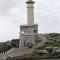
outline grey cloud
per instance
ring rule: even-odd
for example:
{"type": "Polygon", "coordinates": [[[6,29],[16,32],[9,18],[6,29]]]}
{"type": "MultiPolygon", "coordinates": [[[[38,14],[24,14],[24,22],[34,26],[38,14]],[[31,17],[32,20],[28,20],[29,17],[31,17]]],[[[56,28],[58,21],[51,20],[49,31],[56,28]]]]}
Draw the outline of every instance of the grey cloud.
{"type": "Polygon", "coordinates": [[[13,7],[17,7],[18,5],[18,0],[0,0],[0,15],[2,15],[7,14],[9,9],[13,7]]]}
{"type": "MultiPolygon", "coordinates": [[[[19,34],[18,35],[19,31],[20,27],[18,27],[22,24],[25,24],[27,19],[26,18],[26,4],[24,3],[28,0],[0,0],[0,36],[4,36],[4,38],[2,37],[0,37],[0,39],[5,40],[6,38],[6,40],[14,38],[18,38],[17,37],[19,34]],[[5,32],[4,30],[5,28],[5,32]],[[7,37],[8,35],[8,39],[7,37]]],[[[34,0],[36,1],[35,8],[35,24],[36,22],[39,26],[39,32],[41,33],[56,32],[60,32],[60,0],[34,0]]]]}
{"type": "Polygon", "coordinates": [[[36,13],[35,13],[35,18],[36,19],[35,22],[37,22],[39,24],[39,31],[40,33],[48,33],[48,32],[60,32],[59,30],[60,30],[59,26],[60,26],[60,0],[40,0],[41,1],[37,0],[37,4],[39,5],[35,7],[36,9],[35,11],[36,13]],[[40,3],[40,6],[39,3],[40,3]],[[38,14],[36,15],[36,14],[38,14]],[[39,2],[38,1],[39,1],[39,2]],[[37,21],[38,21],[38,22],[37,21]]]}
{"type": "Polygon", "coordinates": [[[56,8],[59,9],[60,9],[60,0],[48,0],[48,7],[52,9],[56,8]]]}

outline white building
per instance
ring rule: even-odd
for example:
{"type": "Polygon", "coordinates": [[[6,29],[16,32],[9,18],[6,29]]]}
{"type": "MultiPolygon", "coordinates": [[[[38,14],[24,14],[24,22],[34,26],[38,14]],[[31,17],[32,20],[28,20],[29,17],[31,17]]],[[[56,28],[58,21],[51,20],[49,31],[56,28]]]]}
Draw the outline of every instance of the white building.
{"type": "Polygon", "coordinates": [[[34,6],[35,2],[33,0],[29,0],[26,2],[27,6],[27,24],[25,25],[21,25],[20,28],[20,41],[19,48],[28,47],[28,45],[31,46],[32,45],[34,41],[38,40],[42,40],[40,39],[40,35],[38,33],[38,25],[36,24],[34,24],[34,6]]]}

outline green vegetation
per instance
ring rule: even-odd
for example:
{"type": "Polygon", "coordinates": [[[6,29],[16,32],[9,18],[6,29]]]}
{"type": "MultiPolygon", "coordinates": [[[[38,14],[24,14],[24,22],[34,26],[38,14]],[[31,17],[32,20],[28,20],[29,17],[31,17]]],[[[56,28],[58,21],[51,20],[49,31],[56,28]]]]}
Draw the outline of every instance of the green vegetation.
{"type": "Polygon", "coordinates": [[[12,47],[18,48],[19,46],[19,39],[14,39],[10,41],[12,42],[11,43],[12,47]]]}
{"type": "Polygon", "coordinates": [[[47,46],[50,47],[60,47],[60,41],[54,41],[56,42],[48,43],[47,46]]]}
{"type": "Polygon", "coordinates": [[[47,46],[52,47],[60,47],[60,34],[58,33],[52,33],[45,35],[47,38],[49,42],[48,41],[47,46]]]}
{"type": "MultiPolygon", "coordinates": [[[[50,46],[56,47],[60,47],[60,34],[58,33],[48,33],[50,34],[46,33],[48,34],[39,34],[47,38],[48,41],[47,46],[52,47],[50,46]]],[[[7,51],[13,48],[18,48],[19,46],[19,39],[12,39],[11,41],[1,42],[0,43],[0,54],[2,51],[2,53],[7,51]]],[[[39,42],[39,41],[38,40],[38,42],[39,42]]]]}
{"type": "Polygon", "coordinates": [[[0,53],[5,53],[9,50],[13,48],[18,48],[19,46],[19,39],[14,39],[10,41],[2,42],[0,44],[0,53]]]}
{"type": "MultiPolygon", "coordinates": [[[[34,58],[57,58],[58,55],[58,53],[60,54],[60,52],[55,51],[53,48],[52,53],[51,53],[51,49],[49,49],[49,52],[47,52],[48,50],[44,50],[42,48],[34,49],[33,52],[29,53],[29,54],[26,54],[24,56],[21,57],[21,56],[18,56],[18,57],[7,57],[7,59],[6,60],[31,60],[31,59],[34,59],[35,60],[34,58]],[[55,54],[57,54],[56,56],[51,56],[55,54]],[[53,54],[51,55],[51,54],[53,54]]],[[[47,38],[48,41],[48,43],[46,43],[46,45],[47,47],[60,47],[60,34],[57,33],[50,33],[50,34],[39,34],[47,38]]],[[[14,39],[10,41],[10,45],[9,46],[11,46],[12,48],[14,47],[16,48],[19,47],[19,39],[18,40],[14,39]]],[[[37,44],[39,41],[37,41],[37,44]]],[[[40,46],[39,46],[40,47],[40,46]]],[[[44,47],[43,47],[44,48],[44,47]]]]}

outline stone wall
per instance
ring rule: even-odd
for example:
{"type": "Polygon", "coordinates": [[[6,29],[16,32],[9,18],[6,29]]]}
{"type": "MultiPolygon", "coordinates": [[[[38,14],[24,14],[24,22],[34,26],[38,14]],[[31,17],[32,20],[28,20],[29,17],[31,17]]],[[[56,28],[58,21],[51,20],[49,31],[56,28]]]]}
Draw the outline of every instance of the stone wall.
{"type": "Polygon", "coordinates": [[[20,48],[25,47],[32,46],[32,44],[36,39],[37,38],[36,35],[22,35],[20,36],[21,40],[20,38],[20,45],[19,43],[20,47],[20,48]]]}

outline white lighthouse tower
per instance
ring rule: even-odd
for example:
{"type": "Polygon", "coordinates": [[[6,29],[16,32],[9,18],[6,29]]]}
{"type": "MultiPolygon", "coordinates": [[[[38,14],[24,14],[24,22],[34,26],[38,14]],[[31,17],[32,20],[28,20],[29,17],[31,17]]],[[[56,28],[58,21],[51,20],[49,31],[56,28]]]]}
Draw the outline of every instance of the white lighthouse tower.
{"type": "Polygon", "coordinates": [[[27,6],[27,24],[25,25],[21,25],[20,28],[20,42],[19,46],[20,48],[27,47],[30,45],[31,46],[33,41],[37,40],[36,39],[36,35],[38,34],[38,25],[36,24],[34,24],[34,6],[35,2],[33,0],[29,0],[26,2],[27,6]]]}
{"type": "Polygon", "coordinates": [[[29,0],[26,2],[27,6],[27,24],[29,25],[33,25],[34,23],[34,5],[33,5],[35,2],[31,0],[29,0]]]}

